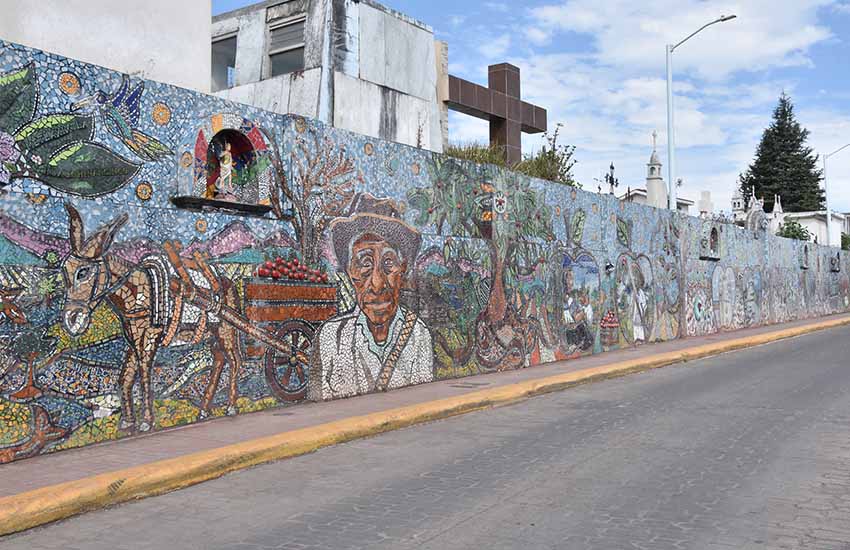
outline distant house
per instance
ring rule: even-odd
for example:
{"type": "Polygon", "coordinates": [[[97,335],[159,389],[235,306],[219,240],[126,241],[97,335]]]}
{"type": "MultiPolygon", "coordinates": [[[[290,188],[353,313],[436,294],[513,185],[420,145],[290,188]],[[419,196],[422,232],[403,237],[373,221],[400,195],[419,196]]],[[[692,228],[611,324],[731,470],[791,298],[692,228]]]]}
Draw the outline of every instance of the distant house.
{"type": "MultiPolygon", "coordinates": [[[[823,244],[827,244],[826,225],[826,211],[812,211],[809,212],[784,213],[784,221],[795,220],[808,230],[812,237],[813,242],[823,244]]],[[[832,221],[830,226],[831,232],[831,244],[834,246],[840,246],[840,234],[844,229],[847,222],[846,215],[836,212],[831,212],[832,221]]]]}
{"type": "MultiPolygon", "coordinates": [[[[628,189],[627,192],[619,197],[620,200],[626,202],[632,202],[644,205],[652,205],[648,197],[647,190],[642,188],[628,189]]],[[[687,214],[690,214],[690,207],[694,206],[696,202],[685,198],[677,197],[677,211],[687,214]]]]}

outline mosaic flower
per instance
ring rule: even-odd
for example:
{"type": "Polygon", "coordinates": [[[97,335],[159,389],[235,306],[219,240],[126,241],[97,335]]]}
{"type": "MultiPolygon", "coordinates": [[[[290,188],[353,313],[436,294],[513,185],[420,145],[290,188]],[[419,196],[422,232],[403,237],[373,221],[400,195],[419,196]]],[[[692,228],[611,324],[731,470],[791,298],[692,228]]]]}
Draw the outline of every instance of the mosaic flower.
{"type": "Polygon", "coordinates": [[[207,221],[201,218],[196,221],[195,226],[196,230],[200,233],[205,233],[207,230],[207,221]]]}
{"type": "Polygon", "coordinates": [[[59,75],[59,90],[68,95],[75,95],[79,93],[81,88],[80,80],[74,73],[68,72],[64,72],[59,75]]]}
{"type": "Polygon", "coordinates": [[[14,137],[0,130],[0,162],[7,163],[15,163],[21,155],[16,146],[14,137]]]}
{"type": "Polygon", "coordinates": [[[15,167],[16,162],[21,155],[16,146],[14,138],[10,135],[0,130],[0,184],[7,184],[11,179],[12,171],[15,167]]]}

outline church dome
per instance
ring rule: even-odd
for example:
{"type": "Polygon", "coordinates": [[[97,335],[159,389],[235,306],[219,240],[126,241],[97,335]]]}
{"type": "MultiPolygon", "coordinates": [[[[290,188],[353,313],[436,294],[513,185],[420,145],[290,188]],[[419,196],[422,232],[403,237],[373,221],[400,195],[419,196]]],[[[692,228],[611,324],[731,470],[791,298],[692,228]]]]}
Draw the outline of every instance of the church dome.
{"type": "Polygon", "coordinates": [[[654,150],[653,149],[649,162],[650,165],[659,165],[661,164],[656,151],[654,150]]]}

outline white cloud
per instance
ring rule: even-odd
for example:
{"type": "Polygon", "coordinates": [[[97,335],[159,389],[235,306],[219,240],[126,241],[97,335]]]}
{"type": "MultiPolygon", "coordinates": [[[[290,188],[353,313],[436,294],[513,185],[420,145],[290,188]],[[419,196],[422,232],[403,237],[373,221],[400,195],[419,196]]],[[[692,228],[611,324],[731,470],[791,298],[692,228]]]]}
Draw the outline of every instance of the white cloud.
{"type": "Polygon", "coordinates": [[[504,34],[484,40],[477,48],[477,50],[483,57],[485,61],[490,62],[505,55],[510,47],[511,43],[511,35],[505,32],[504,34]]]}
{"type": "Polygon", "coordinates": [[[841,3],[834,6],[833,5],[833,10],[838,13],[846,14],[850,14],[850,3],[841,3]]]}
{"type": "Polygon", "coordinates": [[[810,63],[806,49],[831,37],[829,29],[817,22],[818,8],[831,4],[831,0],[726,0],[714,2],[698,0],[662,0],[639,2],[628,0],[569,0],[562,3],[542,6],[531,10],[531,17],[541,33],[561,30],[587,34],[597,48],[597,61],[630,70],[663,68],[664,62],[664,44],[677,42],[702,25],[724,13],[735,13],[739,18],[712,27],[674,52],[674,68],[678,71],[688,71],[709,79],[720,79],[736,71],[803,65],[810,63]]]}
{"type": "Polygon", "coordinates": [[[551,31],[545,29],[540,27],[530,26],[525,28],[525,37],[533,44],[539,46],[547,45],[551,38],[551,31]]]}
{"type": "MultiPolygon", "coordinates": [[[[652,130],[659,131],[658,152],[666,166],[666,89],[663,44],[680,39],[721,13],[737,13],[739,19],[710,28],[675,52],[676,123],[678,174],[686,182],[679,195],[696,200],[702,190],[711,191],[716,210],[727,210],[739,174],[747,168],[781,91],[793,93],[799,85],[780,68],[812,66],[809,51],[814,44],[836,41],[824,23],[834,7],[849,5],[822,0],[676,0],[646,0],[638,4],[629,0],[572,0],[556,3],[532,9],[527,20],[517,19],[512,28],[498,27],[496,40],[485,26],[465,30],[450,53],[455,73],[485,84],[487,62],[506,60],[521,67],[523,99],[547,108],[550,131],[562,121],[561,143],[576,145],[576,177],[589,190],[596,190],[594,180],[614,161],[622,187],[644,187],[652,130]]],[[[850,139],[850,115],[822,105],[820,109],[803,109],[824,101],[839,102],[850,95],[840,90],[828,90],[822,100],[803,96],[797,104],[800,122],[811,130],[810,144],[819,151],[840,146],[840,138],[850,139]]],[[[830,163],[830,188],[833,208],[850,211],[850,149],[830,163]]],[[[450,118],[450,135],[453,142],[488,141],[487,122],[453,113],[450,118]]],[[[528,153],[540,147],[540,135],[523,135],[523,150],[528,153]]]]}
{"type": "MultiPolygon", "coordinates": [[[[821,163],[824,154],[832,153],[850,141],[850,113],[838,114],[831,110],[820,108],[800,109],[797,114],[799,122],[810,131],[809,143],[821,157],[821,163]]],[[[850,211],[850,147],[829,158],[828,165],[828,180],[831,208],[845,212],[850,211]]]]}
{"type": "Polygon", "coordinates": [[[474,143],[485,144],[489,142],[489,127],[488,122],[477,118],[450,111],[449,114],[449,130],[450,142],[453,144],[467,144],[474,143]]]}
{"type": "Polygon", "coordinates": [[[466,20],[466,16],[462,15],[450,15],[448,19],[449,24],[453,27],[457,27],[463,24],[466,20]]]}
{"type": "Polygon", "coordinates": [[[505,2],[495,2],[489,1],[491,2],[484,2],[484,7],[490,10],[495,11],[501,13],[507,13],[510,9],[508,4],[505,2]]]}

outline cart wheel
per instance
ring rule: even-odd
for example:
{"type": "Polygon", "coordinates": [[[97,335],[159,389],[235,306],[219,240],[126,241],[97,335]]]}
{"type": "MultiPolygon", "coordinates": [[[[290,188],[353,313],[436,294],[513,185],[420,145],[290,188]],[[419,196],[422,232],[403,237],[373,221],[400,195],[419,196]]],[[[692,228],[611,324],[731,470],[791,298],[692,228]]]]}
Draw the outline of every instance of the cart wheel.
{"type": "Polygon", "coordinates": [[[312,339],[315,331],[309,323],[299,320],[290,320],[276,328],[273,333],[288,351],[283,352],[271,347],[267,349],[265,356],[265,375],[272,392],[279,400],[288,402],[301,400],[305,398],[307,390],[307,377],[312,339]]]}

